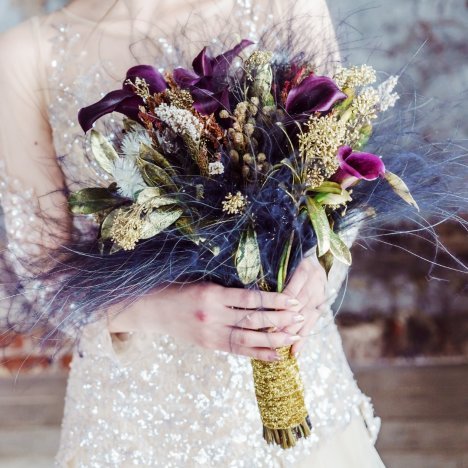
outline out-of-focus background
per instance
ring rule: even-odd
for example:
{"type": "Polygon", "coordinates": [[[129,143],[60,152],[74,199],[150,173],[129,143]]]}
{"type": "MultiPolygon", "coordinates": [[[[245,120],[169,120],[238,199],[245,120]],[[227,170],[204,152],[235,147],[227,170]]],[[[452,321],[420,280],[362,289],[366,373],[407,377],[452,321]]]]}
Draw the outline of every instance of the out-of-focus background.
{"type": "MultiPolygon", "coordinates": [[[[433,258],[433,249],[421,241],[402,238],[399,243],[412,251],[415,256],[396,248],[379,247],[378,253],[357,247],[345,297],[337,317],[346,352],[362,389],[373,398],[377,414],[384,419],[377,447],[389,468],[468,468],[468,317],[465,275],[449,269],[431,268],[430,263],[417,257],[433,258]]],[[[395,0],[391,1],[333,0],[329,4],[340,34],[344,54],[352,63],[368,63],[385,72],[395,74],[408,63],[404,79],[410,90],[405,99],[414,99],[415,94],[453,103],[466,95],[468,88],[468,2],[464,0],[395,0]]],[[[29,337],[18,337],[0,356],[0,468],[50,467],[57,446],[69,358],[67,354],[53,361],[47,356],[38,354],[29,337]]],[[[44,13],[60,7],[64,0],[0,0],[0,32],[32,15],[44,13]]],[[[445,137],[466,138],[468,126],[467,112],[455,106],[455,112],[441,120],[436,117],[424,132],[433,140],[445,137]]],[[[439,227],[439,235],[446,246],[466,264],[468,250],[466,234],[455,226],[449,224],[439,227]]],[[[441,255],[436,260],[453,267],[448,258],[441,255]]]]}

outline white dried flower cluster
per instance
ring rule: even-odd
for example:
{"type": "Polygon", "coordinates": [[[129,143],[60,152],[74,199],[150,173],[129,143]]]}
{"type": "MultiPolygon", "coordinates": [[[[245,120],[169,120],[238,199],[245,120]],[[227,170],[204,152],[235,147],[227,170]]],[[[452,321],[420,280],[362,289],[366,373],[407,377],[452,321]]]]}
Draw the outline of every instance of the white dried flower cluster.
{"type": "Polygon", "coordinates": [[[353,100],[352,104],[353,114],[363,123],[369,124],[373,120],[377,118],[377,108],[379,104],[380,100],[380,96],[375,88],[370,87],[365,89],[353,100]]]}
{"type": "Polygon", "coordinates": [[[232,215],[235,214],[239,214],[244,211],[248,201],[246,196],[244,196],[239,190],[234,196],[231,192],[226,195],[225,199],[222,203],[223,206],[222,211],[232,215]]]}
{"type": "Polygon", "coordinates": [[[221,161],[217,161],[215,162],[209,163],[209,175],[220,175],[224,173],[224,166],[221,161]]]}
{"type": "Polygon", "coordinates": [[[135,193],[147,187],[133,159],[129,158],[118,158],[113,161],[112,175],[118,187],[118,191],[123,197],[134,198],[135,193]]]}
{"type": "Polygon", "coordinates": [[[166,124],[176,133],[180,135],[185,135],[192,139],[195,143],[199,141],[203,127],[201,123],[190,111],[163,103],[155,109],[155,114],[160,120],[166,124]]]}
{"type": "Polygon", "coordinates": [[[364,64],[364,65],[347,68],[340,67],[337,71],[334,77],[335,82],[341,89],[352,88],[360,87],[369,85],[375,83],[377,78],[376,76],[376,72],[373,67],[364,64]]]}
{"type": "Polygon", "coordinates": [[[394,106],[396,102],[400,97],[394,90],[398,82],[399,76],[390,76],[387,80],[382,83],[377,87],[377,91],[379,98],[378,110],[383,112],[394,106]]]}
{"type": "Polygon", "coordinates": [[[150,147],[152,143],[147,133],[145,132],[136,131],[127,133],[123,139],[121,145],[121,149],[122,153],[126,158],[135,159],[138,157],[141,143],[142,143],[150,147]]]}

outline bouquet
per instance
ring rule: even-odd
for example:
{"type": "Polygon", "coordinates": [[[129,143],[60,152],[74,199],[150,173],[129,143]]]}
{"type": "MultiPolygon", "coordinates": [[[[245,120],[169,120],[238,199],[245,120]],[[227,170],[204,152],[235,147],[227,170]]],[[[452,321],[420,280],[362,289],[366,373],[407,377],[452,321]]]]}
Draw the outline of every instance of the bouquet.
{"type": "MultiPolygon", "coordinates": [[[[214,57],[207,47],[193,60],[193,69],[180,68],[162,73],[152,66],[142,65],[130,68],[121,89],[111,92],[98,102],[79,111],[79,121],[85,132],[90,131],[91,150],[96,162],[112,181],[108,187],[87,187],[69,195],[69,205],[74,214],[94,215],[98,226],[99,261],[109,266],[101,269],[100,275],[107,275],[108,283],[132,296],[139,278],[123,273],[136,265],[146,288],[177,281],[210,280],[229,286],[281,292],[295,268],[308,250],[316,246],[318,259],[328,273],[334,261],[352,264],[349,249],[340,237],[340,229],[357,185],[365,192],[376,189],[371,181],[384,180],[404,201],[418,208],[408,188],[398,176],[387,170],[381,156],[362,151],[371,136],[373,123],[379,113],[393,106],[398,97],[394,90],[398,78],[391,77],[377,87],[375,70],[368,66],[341,68],[331,77],[317,75],[312,64],[299,58],[284,61],[270,51],[258,49],[246,54],[253,43],[244,39],[232,49],[214,57]],[[113,141],[92,128],[97,119],[111,112],[118,112],[127,116],[113,141]]],[[[266,441],[286,448],[295,446],[297,439],[310,435],[311,422],[305,405],[298,365],[289,348],[281,348],[279,362],[252,361],[256,394],[266,441]]]]}

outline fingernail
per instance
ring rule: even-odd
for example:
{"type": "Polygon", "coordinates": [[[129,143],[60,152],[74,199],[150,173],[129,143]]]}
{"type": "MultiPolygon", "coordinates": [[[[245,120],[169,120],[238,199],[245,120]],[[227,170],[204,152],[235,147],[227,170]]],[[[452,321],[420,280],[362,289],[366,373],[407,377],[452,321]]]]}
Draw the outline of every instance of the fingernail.
{"type": "Polygon", "coordinates": [[[289,306],[295,307],[296,306],[300,305],[300,302],[296,299],[289,299],[286,301],[286,305],[289,306]]]}
{"type": "Polygon", "coordinates": [[[294,351],[293,356],[296,358],[298,358],[300,354],[300,351],[294,351]]]}
{"type": "Polygon", "coordinates": [[[293,336],[289,336],[287,340],[289,344],[290,343],[294,343],[300,340],[301,338],[301,336],[295,335],[293,336]]]}
{"type": "Polygon", "coordinates": [[[282,357],[278,354],[274,354],[273,356],[273,360],[276,361],[281,361],[282,359],[282,357]]]}
{"type": "Polygon", "coordinates": [[[305,318],[304,315],[298,314],[293,317],[293,321],[297,323],[302,322],[306,319],[305,318]]]}

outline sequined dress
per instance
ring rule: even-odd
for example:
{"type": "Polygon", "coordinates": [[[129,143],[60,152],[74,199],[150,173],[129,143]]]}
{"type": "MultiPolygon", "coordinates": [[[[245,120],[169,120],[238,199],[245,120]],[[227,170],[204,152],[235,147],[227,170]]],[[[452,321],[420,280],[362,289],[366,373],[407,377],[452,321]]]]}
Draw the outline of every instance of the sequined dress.
{"type": "MultiPolygon", "coordinates": [[[[79,345],[75,348],[68,382],[60,448],[55,461],[58,467],[125,467],[129,466],[170,467],[331,467],[379,467],[383,465],[373,446],[379,430],[380,420],[374,416],[371,401],[358,388],[346,359],[331,307],[320,319],[299,360],[306,393],[306,401],[313,427],[311,437],[288,451],[266,445],[261,436],[261,423],[255,401],[251,366],[248,358],[204,349],[182,343],[171,337],[152,333],[132,333],[125,341],[110,335],[105,324],[99,322],[85,326],[79,345]]],[[[45,84],[43,89],[56,154],[68,188],[73,190],[94,180],[106,178],[84,156],[85,140],[76,120],[76,111],[117,86],[128,64],[115,66],[116,62],[101,60],[99,48],[106,40],[106,34],[84,20],[65,12],[58,12],[44,19],[35,18],[26,26],[38,48],[34,63],[45,84]],[[95,50],[86,50],[83,42],[94,34],[98,37],[95,50]]],[[[34,219],[34,194],[14,178],[11,170],[5,170],[11,177],[3,177],[1,194],[9,238],[9,250],[15,254],[21,251],[27,238],[27,227],[34,219]]],[[[347,274],[346,268],[335,264],[330,275],[327,293],[334,298],[347,274]]],[[[161,38],[158,42],[160,56],[170,56],[173,47],[168,39],[161,38]]],[[[108,39],[128,45],[128,38],[110,35],[108,39]]],[[[253,20],[244,22],[252,35],[256,32],[253,20]]],[[[2,152],[6,153],[8,135],[3,133],[2,152]]],[[[347,242],[351,244],[356,233],[347,232],[347,242]]],[[[154,51],[148,49],[146,54],[154,56],[154,51]]]]}

